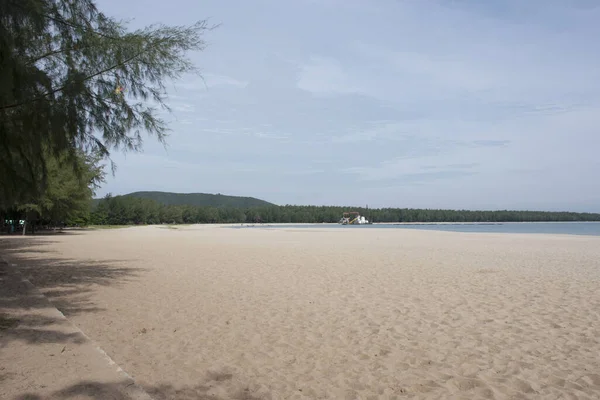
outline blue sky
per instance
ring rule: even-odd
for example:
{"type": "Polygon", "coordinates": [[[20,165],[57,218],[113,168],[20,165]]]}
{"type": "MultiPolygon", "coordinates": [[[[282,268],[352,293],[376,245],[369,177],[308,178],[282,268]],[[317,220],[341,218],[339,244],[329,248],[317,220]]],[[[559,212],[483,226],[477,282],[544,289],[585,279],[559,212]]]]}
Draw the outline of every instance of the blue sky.
{"type": "Polygon", "coordinates": [[[113,154],[119,169],[97,194],[121,194],[141,190],[218,193],[253,196],[280,204],[311,204],[368,205],[372,207],[412,207],[600,211],[600,155],[600,48],[596,42],[600,34],[600,3],[594,0],[508,0],[504,1],[452,0],[209,0],[98,0],[99,7],[109,15],[130,20],[133,27],[159,22],[180,25],[206,18],[223,25],[207,34],[208,49],[191,57],[203,71],[204,80],[191,76],[169,86],[170,124],[171,132],[166,149],[148,137],[143,154],[113,154]]]}

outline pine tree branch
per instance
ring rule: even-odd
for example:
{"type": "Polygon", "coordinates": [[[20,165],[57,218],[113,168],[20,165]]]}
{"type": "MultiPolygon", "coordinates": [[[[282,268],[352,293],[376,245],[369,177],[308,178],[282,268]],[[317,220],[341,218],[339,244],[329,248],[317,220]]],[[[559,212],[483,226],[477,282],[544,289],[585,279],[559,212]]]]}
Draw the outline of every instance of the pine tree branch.
{"type": "MultiPolygon", "coordinates": [[[[87,28],[81,25],[75,24],[71,22],[67,21],[62,18],[58,18],[48,14],[42,13],[37,14],[41,16],[59,24],[65,25],[75,29],[80,29],[88,33],[92,33],[99,36],[109,39],[115,40],[119,40],[120,38],[104,34],[95,30],[88,20],[85,18],[83,18],[87,26],[87,28]]],[[[27,7],[25,7],[17,2],[11,0],[10,3],[14,6],[23,10],[29,11],[27,7]]]]}
{"type": "MultiPolygon", "coordinates": [[[[51,90],[44,94],[36,98],[29,100],[17,103],[10,104],[5,106],[0,106],[0,110],[10,109],[18,107],[35,102],[40,101],[49,96],[62,91],[75,82],[71,82],[64,85],[51,90]]],[[[77,81],[78,82],[85,82],[96,77],[106,73],[123,66],[129,63],[146,52],[146,50],[133,55],[124,61],[113,65],[77,81]]]]}
{"type": "MultiPolygon", "coordinates": [[[[35,58],[33,58],[28,61],[27,61],[25,65],[31,65],[36,63],[41,60],[58,54],[65,53],[71,51],[75,51],[87,49],[94,47],[92,46],[73,46],[73,47],[61,49],[57,49],[50,51],[35,58]]],[[[114,39],[117,40],[119,39],[114,39]]]]}

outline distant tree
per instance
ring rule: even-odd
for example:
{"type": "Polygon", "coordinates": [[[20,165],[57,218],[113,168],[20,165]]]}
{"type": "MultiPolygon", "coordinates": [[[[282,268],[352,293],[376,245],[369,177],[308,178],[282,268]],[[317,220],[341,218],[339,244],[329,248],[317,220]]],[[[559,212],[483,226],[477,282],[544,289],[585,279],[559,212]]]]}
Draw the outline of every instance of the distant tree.
{"type": "Polygon", "coordinates": [[[159,210],[158,212],[150,211],[148,215],[154,214],[159,215],[157,219],[148,217],[147,223],[267,223],[306,223],[337,222],[344,211],[354,210],[374,222],[484,222],[497,221],[501,222],[516,221],[600,221],[600,214],[555,212],[515,211],[478,211],[456,210],[412,209],[386,208],[382,209],[367,209],[348,207],[284,206],[241,207],[216,206],[165,205],[151,199],[140,199],[129,196],[107,197],[100,201],[92,215],[92,220],[110,224],[129,224],[138,223],[134,211],[141,206],[146,210],[159,210]]]}

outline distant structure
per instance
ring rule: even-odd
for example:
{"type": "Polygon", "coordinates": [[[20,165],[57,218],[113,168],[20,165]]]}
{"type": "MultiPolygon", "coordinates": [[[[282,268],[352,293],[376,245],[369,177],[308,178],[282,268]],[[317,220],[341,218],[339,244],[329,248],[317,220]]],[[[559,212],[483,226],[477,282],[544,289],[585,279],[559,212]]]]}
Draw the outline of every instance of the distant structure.
{"type": "Polygon", "coordinates": [[[363,216],[359,216],[361,215],[357,212],[344,212],[339,224],[346,225],[357,225],[370,224],[370,222],[363,216]]]}

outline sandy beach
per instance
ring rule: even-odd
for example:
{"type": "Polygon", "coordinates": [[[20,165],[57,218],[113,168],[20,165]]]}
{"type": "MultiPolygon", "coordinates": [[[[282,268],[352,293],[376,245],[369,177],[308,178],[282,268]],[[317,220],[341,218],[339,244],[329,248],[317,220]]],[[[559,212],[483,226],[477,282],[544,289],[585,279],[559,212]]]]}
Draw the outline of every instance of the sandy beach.
{"type": "Polygon", "coordinates": [[[31,238],[0,238],[0,250],[69,320],[95,342],[154,399],[373,399],[436,398],[461,399],[595,399],[600,398],[600,238],[554,235],[475,234],[393,229],[346,229],[316,228],[234,229],[218,226],[192,226],[175,228],[145,227],[78,232],[31,238]]]}

